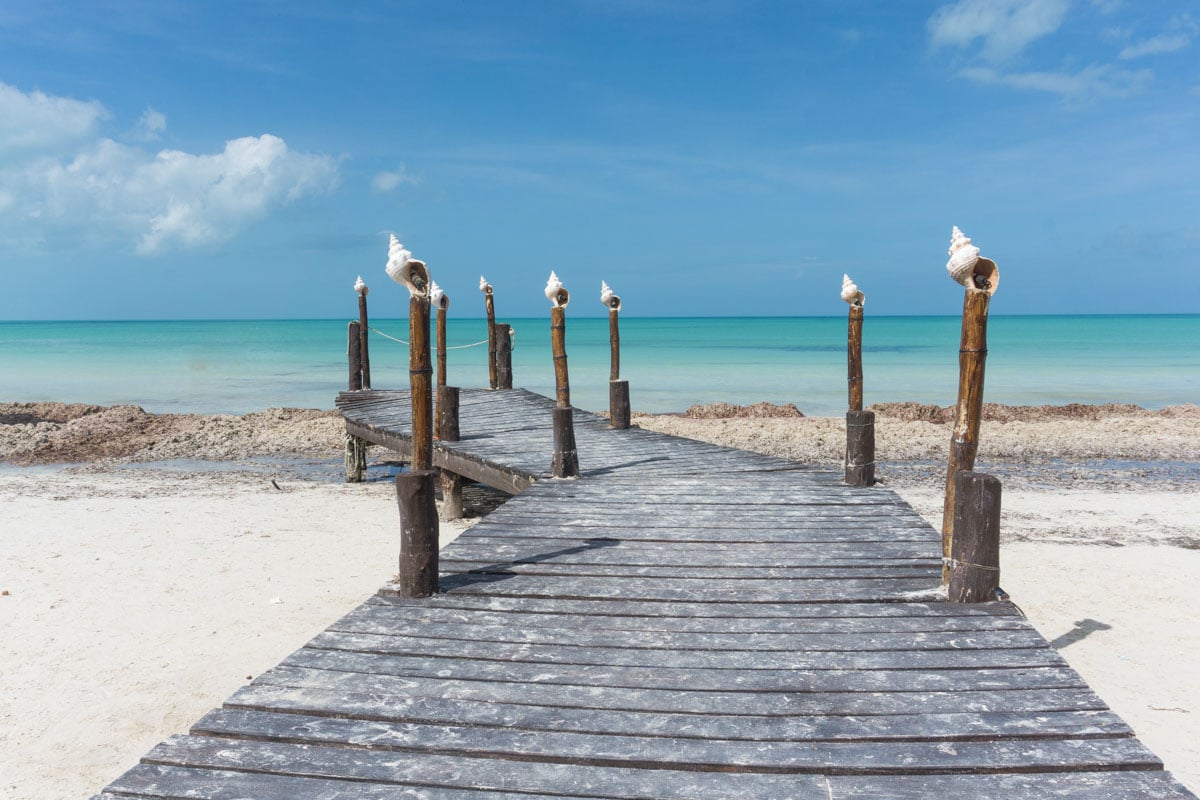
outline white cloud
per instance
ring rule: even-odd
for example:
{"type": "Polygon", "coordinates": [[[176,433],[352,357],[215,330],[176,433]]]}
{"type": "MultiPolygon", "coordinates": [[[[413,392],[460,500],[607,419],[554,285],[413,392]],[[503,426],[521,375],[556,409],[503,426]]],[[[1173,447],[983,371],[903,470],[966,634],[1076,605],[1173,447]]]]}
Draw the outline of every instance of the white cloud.
{"type": "Polygon", "coordinates": [[[1138,93],[1154,78],[1151,70],[1124,70],[1105,65],[1094,65],[1074,73],[1058,72],[1041,72],[1007,73],[989,68],[971,68],[962,70],[960,75],[978,83],[1005,85],[1014,88],[1041,91],[1059,95],[1066,99],[1078,101],[1090,100],[1102,97],[1122,97],[1138,93]]]}
{"type": "Polygon", "coordinates": [[[139,120],[139,132],[142,138],[149,139],[158,139],[166,129],[167,124],[166,115],[152,108],[147,108],[139,120]]]}
{"type": "MultiPolygon", "coordinates": [[[[244,227],[296,198],[329,190],[337,181],[337,161],[327,156],[293,152],[282,138],[269,134],[230,139],[219,153],[193,154],[176,150],[153,151],[95,135],[96,122],[107,114],[98,104],[20,92],[0,83],[0,120],[5,120],[4,109],[23,111],[24,136],[40,144],[36,152],[28,149],[0,162],[1,203],[9,210],[0,220],[0,240],[30,248],[67,233],[75,239],[122,243],[144,254],[229,240],[244,227]],[[40,112],[43,108],[67,111],[67,120],[40,112]]],[[[165,129],[165,115],[148,109],[139,126],[147,132],[165,129]]],[[[6,123],[0,122],[0,143],[5,142],[6,123]]]]}
{"type": "Polygon", "coordinates": [[[1172,19],[1168,27],[1169,31],[1126,46],[1119,52],[1119,58],[1127,60],[1177,51],[1184,49],[1190,45],[1193,35],[1200,30],[1200,26],[1189,15],[1183,15],[1172,19]]]}
{"type": "Polygon", "coordinates": [[[49,96],[39,91],[27,93],[0,81],[0,155],[24,152],[52,151],[63,146],[82,141],[93,134],[99,121],[107,117],[107,113],[100,103],[93,101],[79,101],[75,99],[49,96]]]}
{"type": "Polygon", "coordinates": [[[1070,4],[1069,0],[959,0],[959,2],[941,7],[932,15],[927,24],[932,43],[936,46],[970,47],[978,38],[983,42],[981,56],[994,63],[1005,61],[1018,54],[1033,41],[1056,31],[1065,17],[1070,4]]]}
{"type": "Polygon", "coordinates": [[[382,171],[375,175],[372,181],[372,189],[377,192],[389,192],[405,184],[415,186],[419,184],[419,179],[408,174],[405,165],[401,164],[395,171],[382,171]]]}

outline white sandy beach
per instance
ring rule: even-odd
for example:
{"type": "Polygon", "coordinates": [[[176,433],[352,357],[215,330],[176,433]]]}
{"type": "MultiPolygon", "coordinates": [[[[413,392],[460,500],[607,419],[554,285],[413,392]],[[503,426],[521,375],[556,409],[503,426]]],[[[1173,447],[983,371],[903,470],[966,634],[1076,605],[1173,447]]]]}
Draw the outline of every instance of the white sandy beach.
{"type": "MultiPolygon", "coordinates": [[[[0,459],[105,460],[80,467],[6,467],[0,470],[0,615],[5,679],[0,687],[0,798],[88,798],[165,737],[185,730],[250,678],[269,668],[379,588],[396,571],[398,516],[390,480],[347,486],[330,477],[309,481],[256,463],[235,471],[128,468],[124,462],[184,458],[241,459],[254,456],[295,455],[340,462],[340,419],[325,412],[272,411],[246,417],[149,417],[126,409],[55,422],[49,407],[17,409],[0,408],[0,459]]],[[[985,423],[979,468],[995,466],[1005,481],[1001,584],[1040,630],[1189,788],[1200,791],[1200,676],[1194,661],[1200,641],[1192,590],[1200,575],[1200,496],[1194,484],[1144,467],[1147,462],[1200,459],[1200,415],[1193,411],[985,423]],[[1140,460],[1137,469],[1099,472],[1086,459],[1106,456],[1140,460]]],[[[839,420],[637,418],[638,424],[836,465],[842,441],[839,420]]],[[[939,526],[941,473],[934,465],[949,441],[945,424],[879,419],[880,478],[939,526]]]]}

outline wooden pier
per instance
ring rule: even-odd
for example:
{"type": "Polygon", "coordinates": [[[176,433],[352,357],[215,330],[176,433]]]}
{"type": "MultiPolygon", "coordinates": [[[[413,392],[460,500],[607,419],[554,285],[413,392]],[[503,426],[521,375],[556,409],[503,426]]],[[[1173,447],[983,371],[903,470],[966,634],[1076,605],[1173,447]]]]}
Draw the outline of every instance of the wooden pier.
{"type": "MultiPolygon", "coordinates": [[[[578,480],[550,480],[552,400],[522,391],[462,391],[460,441],[435,445],[434,466],[517,495],[441,552],[441,594],[424,600],[402,600],[385,589],[196,723],[189,734],[167,739],[96,798],[426,798],[430,800],[568,798],[934,799],[938,798],[1192,798],[1009,602],[956,605],[943,601],[940,535],[888,489],[846,487],[839,473],[636,429],[612,430],[605,419],[575,411],[575,429],[582,475],[578,480]]],[[[408,448],[408,393],[361,390],[338,397],[349,433],[405,454],[408,448]]]]}

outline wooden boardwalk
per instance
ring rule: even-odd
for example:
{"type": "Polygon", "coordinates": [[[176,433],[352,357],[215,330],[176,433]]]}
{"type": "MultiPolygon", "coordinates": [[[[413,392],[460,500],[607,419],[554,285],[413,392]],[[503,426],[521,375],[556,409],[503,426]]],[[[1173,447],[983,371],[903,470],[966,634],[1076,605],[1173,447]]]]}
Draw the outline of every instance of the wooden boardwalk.
{"type": "MultiPolygon", "coordinates": [[[[549,481],[551,400],[517,390],[462,392],[462,442],[437,445],[434,464],[519,494],[442,551],[441,594],[428,600],[403,600],[382,591],[199,721],[189,734],[164,741],[97,798],[425,798],[429,800],[567,798],[749,798],[754,800],[874,798],[1192,798],[1009,602],[966,606],[940,602],[940,536],[890,490],[843,487],[837,475],[790,462],[642,431],[611,431],[600,417],[575,413],[582,480],[549,481]]],[[[405,392],[344,393],[339,399],[350,432],[403,451],[408,447],[405,392]]]]}

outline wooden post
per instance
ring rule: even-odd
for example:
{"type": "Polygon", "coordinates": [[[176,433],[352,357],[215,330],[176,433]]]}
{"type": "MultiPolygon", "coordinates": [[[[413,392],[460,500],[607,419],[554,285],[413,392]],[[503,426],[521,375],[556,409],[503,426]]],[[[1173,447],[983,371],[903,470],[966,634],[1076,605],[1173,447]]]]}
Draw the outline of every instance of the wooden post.
{"type": "Polygon", "coordinates": [[[875,437],[874,433],[875,415],[873,411],[851,410],[846,414],[847,445],[845,468],[845,483],[855,486],[869,486],[875,484],[875,437]]]}
{"type": "Polygon", "coordinates": [[[494,329],[496,333],[497,343],[496,357],[493,362],[496,366],[496,383],[494,389],[513,389],[512,350],[514,331],[510,325],[503,323],[498,323],[494,329]]]}
{"type": "Polygon", "coordinates": [[[366,453],[368,442],[347,432],[345,436],[345,471],[346,475],[345,482],[350,483],[364,482],[366,470],[366,453]]]}
{"type": "Polygon", "coordinates": [[[559,408],[570,408],[570,395],[567,360],[565,341],[565,308],[561,306],[551,308],[551,339],[556,385],[556,403],[559,408]]]}
{"type": "MultiPolygon", "coordinates": [[[[488,338],[488,352],[489,386],[493,390],[499,387],[497,334],[494,305],[494,290],[490,285],[486,285],[485,291],[485,304],[487,320],[488,338]]],[[[484,283],[481,278],[481,284],[484,283]]]]}
{"type": "Polygon", "coordinates": [[[412,470],[417,471],[432,470],[432,433],[433,429],[431,377],[432,371],[430,355],[429,328],[430,302],[427,295],[421,296],[415,295],[410,299],[410,375],[412,422],[412,470]]]}
{"type": "Polygon", "coordinates": [[[443,499],[440,517],[441,521],[454,521],[462,518],[464,513],[463,488],[465,480],[462,476],[442,470],[440,474],[440,479],[443,499]]]}
{"type": "Polygon", "coordinates": [[[950,559],[949,598],[951,602],[968,603],[986,602],[995,598],[1000,576],[999,552],[1000,544],[1001,483],[993,476],[963,470],[955,475],[956,488],[953,515],[953,551],[950,559]]]}
{"type": "Polygon", "coordinates": [[[369,332],[367,306],[367,290],[365,286],[358,296],[359,314],[360,318],[359,324],[361,375],[361,388],[369,390],[371,386],[369,350],[368,340],[369,332]]]}
{"type": "Polygon", "coordinates": [[[557,406],[552,411],[554,450],[552,462],[552,472],[555,477],[562,478],[578,477],[580,470],[577,449],[573,426],[573,410],[568,406],[557,406]]]}
{"type": "Polygon", "coordinates": [[[851,305],[849,312],[848,331],[848,375],[849,411],[862,411],[863,407],[862,333],[863,319],[863,305],[851,305]]]}
{"type": "Polygon", "coordinates": [[[350,391],[357,391],[363,389],[362,374],[360,322],[352,321],[348,325],[348,350],[349,376],[348,387],[350,391]]]}
{"type": "Polygon", "coordinates": [[[629,429],[631,416],[629,394],[629,383],[625,380],[612,380],[610,384],[610,428],[621,430],[629,429]]]}
{"type": "Polygon", "coordinates": [[[396,487],[401,523],[401,544],[399,562],[398,589],[400,595],[411,598],[429,597],[437,592],[439,567],[438,558],[438,542],[439,526],[435,498],[435,472],[427,469],[396,475],[396,487]]]}
{"type": "Polygon", "coordinates": [[[619,312],[618,308],[610,307],[609,313],[610,343],[610,381],[618,381],[620,378],[620,340],[618,320],[619,312]]]}
{"type": "Polygon", "coordinates": [[[436,384],[439,388],[447,385],[446,372],[447,351],[446,346],[446,329],[447,323],[446,319],[448,308],[439,307],[436,320],[436,341],[437,367],[436,384]]]}
{"type": "Polygon", "coordinates": [[[457,442],[460,438],[459,420],[460,392],[458,387],[440,386],[438,390],[437,419],[437,433],[440,440],[446,442],[457,442]]]}
{"type": "MultiPolygon", "coordinates": [[[[973,470],[977,450],[983,400],[984,372],[987,352],[986,333],[989,303],[991,294],[988,290],[969,288],[965,292],[960,347],[960,375],[955,423],[952,435],[947,472],[942,530],[944,559],[952,558],[953,522],[957,472],[973,470]]],[[[943,571],[943,582],[948,584],[950,577],[948,562],[943,571]]]]}

